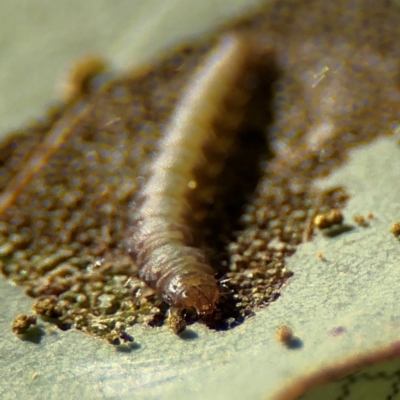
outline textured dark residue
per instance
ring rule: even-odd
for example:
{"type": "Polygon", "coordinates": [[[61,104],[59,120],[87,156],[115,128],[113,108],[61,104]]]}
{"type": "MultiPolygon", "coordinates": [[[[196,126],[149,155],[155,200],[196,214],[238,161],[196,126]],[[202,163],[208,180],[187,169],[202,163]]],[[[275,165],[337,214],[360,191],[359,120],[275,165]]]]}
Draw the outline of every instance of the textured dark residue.
{"type": "MultiPolygon", "coordinates": [[[[351,147],[373,140],[379,133],[390,133],[398,127],[400,95],[398,88],[400,65],[400,7],[389,1],[274,1],[228,28],[253,31],[255,40],[275,48],[278,77],[261,95],[255,109],[221,178],[219,192],[204,223],[207,250],[211,256],[225,293],[218,312],[206,324],[216,329],[233,327],[255,311],[278,297],[280,288],[291,274],[285,267],[285,261],[301,242],[312,237],[312,216],[330,209],[343,207],[347,197],[340,187],[322,194],[312,185],[315,180],[327,175],[345,160],[351,147]]],[[[166,309],[154,295],[136,276],[137,272],[123,246],[128,226],[127,209],[138,190],[144,166],[151,161],[158,140],[190,73],[215,42],[218,32],[203,41],[175,49],[146,72],[120,77],[104,84],[98,77],[82,100],[89,106],[89,113],[68,134],[66,139],[0,218],[0,267],[5,276],[23,286],[28,294],[49,305],[50,309],[35,307],[54,316],[60,326],[77,328],[102,337],[124,337],[125,326],[150,320],[153,325],[162,323],[166,309]]],[[[44,122],[36,123],[3,141],[0,146],[0,187],[3,191],[11,178],[22,171],[25,159],[39,144],[56,120],[65,117],[64,107],[60,107],[44,122]]]]}

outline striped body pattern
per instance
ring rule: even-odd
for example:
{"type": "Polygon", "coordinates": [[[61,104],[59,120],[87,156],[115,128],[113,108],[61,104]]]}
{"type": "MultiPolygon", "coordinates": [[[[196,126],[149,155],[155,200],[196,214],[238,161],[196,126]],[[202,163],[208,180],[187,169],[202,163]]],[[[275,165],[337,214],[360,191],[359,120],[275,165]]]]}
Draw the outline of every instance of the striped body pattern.
{"type": "Polygon", "coordinates": [[[235,138],[235,134],[243,121],[246,107],[249,101],[255,83],[251,73],[251,57],[249,47],[242,37],[232,34],[227,34],[207,57],[204,62],[194,74],[171,119],[159,148],[159,152],[151,164],[148,177],[135,204],[132,215],[134,230],[129,242],[129,250],[139,269],[139,276],[151,286],[171,308],[171,313],[179,313],[183,310],[193,309],[200,315],[211,314],[214,310],[220,294],[213,270],[208,262],[204,253],[194,242],[193,226],[197,220],[196,215],[201,204],[213,197],[213,183],[219,175],[235,138]]]}

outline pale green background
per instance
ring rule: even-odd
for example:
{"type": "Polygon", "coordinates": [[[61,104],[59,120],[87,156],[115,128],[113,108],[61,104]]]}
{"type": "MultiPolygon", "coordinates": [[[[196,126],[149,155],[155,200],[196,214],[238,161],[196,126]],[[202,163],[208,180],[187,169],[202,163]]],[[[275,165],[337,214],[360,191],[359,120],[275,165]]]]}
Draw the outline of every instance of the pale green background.
{"type": "MultiPolygon", "coordinates": [[[[40,344],[20,341],[9,329],[15,314],[30,311],[31,301],[19,289],[0,277],[0,399],[132,399],[271,399],[297,378],[350,355],[360,354],[395,341],[400,337],[400,308],[398,304],[400,251],[400,243],[387,230],[393,221],[400,218],[400,149],[393,140],[383,140],[378,143],[354,153],[351,163],[322,184],[326,186],[344,184],[353,196],[345,212],[348,220],[356,213],[367,214],[372,211],[377,217],[370,228],[359,228],[334,239],[321,237],[301,247],[288,263],[295,274],[283,292],[281,299],[239,327],[229,332],[215,333],[198,324],[192,328],[199,336],[192,340],[181,340],[166,329],[154,329],[138,326],[131,331],[140,347],[129,353],[119,352],[111,346],[79,332],[57,332],[44,336],[40,344]],[[289,351],[275,340],[275,329],[283,323],[290,325],[305,344],[302,349],[289,351]],[[347,334],[333,338],[329,331],[340,325],[346,327],[347,334]],[[323,251],[328,262],[321,262],[316,256],[317,251],[323,251]]],[[[190,37],[206,31],[221,20],[222,16],[238,13],[250,1],[146,0],[6,0],[0,2],[0,135],[42,114],[50,100],[57,98],[56,86],[68,66],[74,59],[88,53],[100,53],[110,59],[117,70],[140,64],[180,38],[190,37]]],[[[352,399],[380,399],[373,394],[374,388],[363,395],[354,392],[352,399]]],[[[316,394],[313,398],[335,399],[335,388],[324,394],[316,394]]]]}

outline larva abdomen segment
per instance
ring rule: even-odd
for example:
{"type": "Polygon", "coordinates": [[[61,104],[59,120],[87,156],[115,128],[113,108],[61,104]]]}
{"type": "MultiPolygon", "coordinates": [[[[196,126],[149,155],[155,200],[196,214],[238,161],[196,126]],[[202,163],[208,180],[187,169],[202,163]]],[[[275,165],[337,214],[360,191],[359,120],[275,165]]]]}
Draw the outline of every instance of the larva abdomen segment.
{"type": "Polygon", "coordinates": [[[190,81],[172,117],[164,137],[160,142],[159,152],[150,166],[148,178],[137,200],[133,214],[134,233],[130,239],[130,253],[138,265],[139,276],[155,289],[160,296],[175,310],[195,309],[199,315],[212,313],[219,298],[219,291],[213,271],[201,249],[197,248],[193,242],[192,231],[193,216],[204,200],[204,192],[210,197],[210,191],[223,166],[237,131],[244,118],[245,110],[255,82],[247,79],[253,75],[250,66],[252,62],[251,53],[243,37],[233,34],[227,34],[205,60],[190,81]]]}

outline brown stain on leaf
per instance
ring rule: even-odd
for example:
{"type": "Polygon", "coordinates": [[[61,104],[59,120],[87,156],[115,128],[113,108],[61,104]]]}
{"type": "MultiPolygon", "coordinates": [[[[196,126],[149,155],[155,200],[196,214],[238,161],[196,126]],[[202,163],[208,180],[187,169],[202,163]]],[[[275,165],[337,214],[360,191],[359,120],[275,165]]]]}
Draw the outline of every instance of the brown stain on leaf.
{"type": "MultiPolygon", "coordinates": [[[[383,348],[379,348],[366,354],[360,354],[344,360],[337,360],[329,366],[320,369],[312,374],[293,378],[290,384],[278,392],[274,399],[277,400],[296,400],[302,398],[304,394],[311,392],[311,389],[318,388],[329,382],[336,382],[342,379],[343,385],[343,393],[336,398],[345,398],[350,395],[349,385],[368,376],[368,368],[378,363],[382,364],[385,362],[393,360],[399,357],[400,353],[400,346],[398,342],[387,345],[383,348]]],[[[394,378],[397,378],[393,381],[398,381],[398,370],[391,374],[384,370],[377,372],[375,378],[385,379],[389,381],[394,378]]],[[[397,394],[397,388],[395,385],[392,389],[392,396],[388,395],[388,400],[397,394]]],[[[269,399],[270,395],[264,397],[265,400],[269,399]]],[[[315,397],[313,392],[310,397],[315,397]]]]}
{"type": "Polygon", "coordinates": [[[400,66],[399,5],[386,1],[278,1],[270,3],[202,40],[179,46],[147,69],[111,79],[98,75],[86,83],[82,98],[52,110],[46,119],[14,134],[0,144],[0,207],[2,211],[0,223],[0,267],[5,276],[24,287],[29,295],[41,300],[51,298],[60,323],[104,337],[114,330],[117,323],[129,325],[165,315],[165,308],[137,277],[137,269],[126,253],[125,240],[129,232],[129,207],[140,189],[146,167],[152,161],[159,140],[190,75],[214,44],[222,30],[249,31],[256,44],[274,47],[277,73],[272,85],[262,85],[246,127],[241,131],[227,166],[221,176],[218,193],[211,204],[204,225],[206,236],[205,246],[224,289],[219,309],[206,324],[217,329],[232,327],[279,296],[280,288],[291,274],[285,267],[285,260],[295,252],[297,246],[313,234],[313,217],[328,210],[344,207],[347,197],[343,189],[320,192],[314,186],[315,180],[325,176],[347,159],[349,149],[375,138],[378,133],[391,133],[399,118],[400,93],[398,87],[400,66]],[[64,128],[62,135],[56,129],[64,128]]]}

